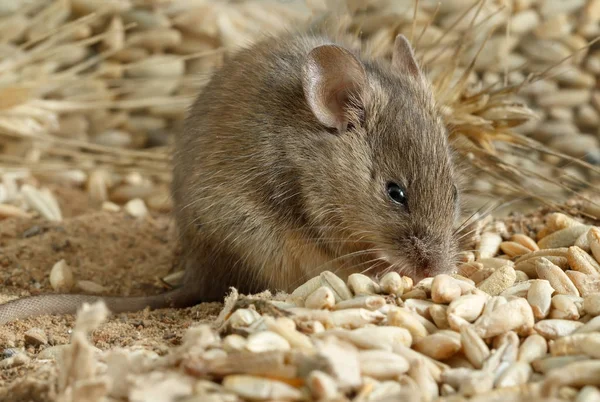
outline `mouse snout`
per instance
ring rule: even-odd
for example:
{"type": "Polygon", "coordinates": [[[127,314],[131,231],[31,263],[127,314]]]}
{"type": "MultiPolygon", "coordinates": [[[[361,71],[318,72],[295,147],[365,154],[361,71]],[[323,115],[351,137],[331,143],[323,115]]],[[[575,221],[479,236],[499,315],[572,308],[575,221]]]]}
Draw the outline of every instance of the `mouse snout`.
{"type": "Polygon", "coordinates": [[[412,236],[408,239],[411,245],[413,256],[413,261],[416,270],[421,278],[430,277],[445,272],[449,262],[444,251],[443,242],[439,239],[429,238],[425,239],[422,237],[412,236]]]}

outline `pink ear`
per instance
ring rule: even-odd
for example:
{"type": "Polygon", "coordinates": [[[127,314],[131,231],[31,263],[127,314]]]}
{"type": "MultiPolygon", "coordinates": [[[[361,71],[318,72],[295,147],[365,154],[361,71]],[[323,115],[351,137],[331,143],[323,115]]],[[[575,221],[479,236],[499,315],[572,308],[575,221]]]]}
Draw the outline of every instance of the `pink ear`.
{"type": "Polygon", "coordinates": [[[396,36],[392,56],[392,65],[398,74],[409,74],[415,78],[422,79],[422,73],[417,63],[411,46],[407,38],[404,35],[400,34],[396,36]]]}
{"type": "Polygon", "coordinates": [[[312,111],[318,120],[327,127],[336,128],[341,131],[345,131],[348,123],[347,113],[351,97],[360,94],[366,84],[366,72],[361,62],[347,50],[335,45],[323,45],[313,49],[308,55],[303,68],[303,86],[306,99],[312,111]]]}

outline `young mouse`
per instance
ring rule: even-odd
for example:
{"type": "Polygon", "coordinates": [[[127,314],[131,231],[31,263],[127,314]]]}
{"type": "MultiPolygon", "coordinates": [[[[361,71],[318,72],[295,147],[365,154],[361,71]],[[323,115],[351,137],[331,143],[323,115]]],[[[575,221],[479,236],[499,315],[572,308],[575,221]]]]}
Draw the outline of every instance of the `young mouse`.
{"type": "Polygon", "coordinates": [[[408,40],[400,34],[395,40],[391,62],[364,58],[349,45],[315,33],[289,33],[279,37],[269,37],[235,54],[216,72],[191,107],[182,134],[175,139],[173,191],[174,211],[184,255],[185,273],[183,286],[161,295],[136,297],[103,297],[87,295],[53,294],[23,298],[0,305],[0,323],[40,314],[73,314],[82,303],[103,299],[114,313],[136,311],[144,308],[185,307],[208,301],[221,301],[231,286],[245,294],[269,289],[289,291],[326,269],[344,278],[356,272],[377,276],[393,270],[417,280],[449,271],[454,265],[458,246],[454,227],[459,210],[456,170],[446,130],[429,85],[417,63],[408,40]]]}

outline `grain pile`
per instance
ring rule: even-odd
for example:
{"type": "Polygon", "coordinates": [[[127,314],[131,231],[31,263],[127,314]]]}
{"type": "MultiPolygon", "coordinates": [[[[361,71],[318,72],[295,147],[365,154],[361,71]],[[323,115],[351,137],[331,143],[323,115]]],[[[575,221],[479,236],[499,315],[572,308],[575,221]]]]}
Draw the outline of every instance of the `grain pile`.
{"type": "MultiPolygon", "coordinates": [[[[376,281],[360,274],[351,275],[346,283],[327,270],[295,290],[291,295],[242,297],[233,289],[215,323],[192,326],[183,336],[182,343],[161,356],[145,348],[119,348],[101,351],[91,346],[87,336],[106,320],[108,313],[103,304],[87,305],[78,313],[70,344],[47,348],[36,358],[58,367],[56,388],[59,401],[153,401],[298,401],[302,400],[353,401],[598,401],[600,392],[600,228],[557,212],[548,216],[536,239],[522,233],[510,233],[504,223],[490,222],[480,234],[476,252],[466,252],[456,274],[435,276],[414,284],[410,279],[391,272],[376,281]]],[[[1,362],[4,368],[28,363],[30,358],[21,352],[1,362]]],[[[32,330],[24,336],[35,339],[44,337],[32,330]]]]}

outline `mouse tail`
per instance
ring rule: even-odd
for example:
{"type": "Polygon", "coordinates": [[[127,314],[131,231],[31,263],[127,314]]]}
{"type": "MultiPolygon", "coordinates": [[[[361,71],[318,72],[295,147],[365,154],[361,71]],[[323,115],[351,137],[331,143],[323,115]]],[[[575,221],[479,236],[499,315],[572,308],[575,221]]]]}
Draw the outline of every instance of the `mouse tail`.
{"type": "Polygon", "coordinates": [[[121,297],[75,294],[46,294],[15,299],[0,305],[0,325],[19,319],[23,319],[36,316],[51,315],[76,314],[77,310],[85,303],[93,303],[100,300],[104,301],[108,309],[114,314],[139,311],[148,307],[152,309],[189,307],[199,302],[198,298],[188,292],[183,288],[178,288],[160,295],[133,297],[121,297]]]}

